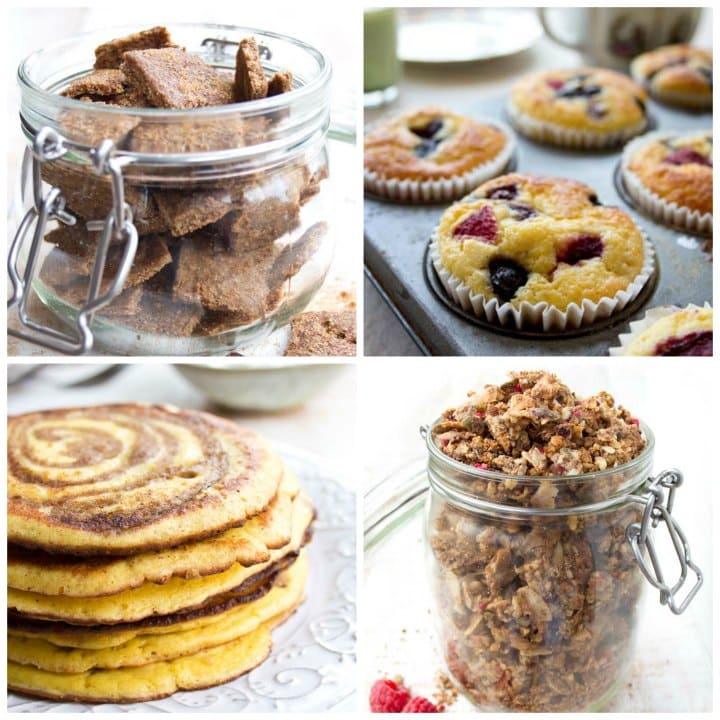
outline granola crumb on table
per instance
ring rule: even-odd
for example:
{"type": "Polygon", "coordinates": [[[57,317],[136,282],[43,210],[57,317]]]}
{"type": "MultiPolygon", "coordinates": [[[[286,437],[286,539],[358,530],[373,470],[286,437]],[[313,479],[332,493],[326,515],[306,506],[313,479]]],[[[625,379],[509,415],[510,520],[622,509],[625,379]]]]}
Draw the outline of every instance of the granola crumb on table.
{"type": "Polygon", "coordinates": [[[611,497],[626,486],[628,476],[624,471],[581,477],[577,476],[624,465],[641,454],[646,445],[637,420],[604,392],[581,400],[555,376],[542,372],[519,372],[502,386],[488,386],[462,406],[447,411],[433,429],[433,442],[446,456],[469,466],[466,490],[482,499],[507,508],[505,516],[470,512],[441,499],[434,501],[429,518],[430,540],[433,556],[433,589],[438,607],[441,639],[448,667],[458,684],[481,709],[554,712],[586,709],[608,694],[622,677],[630,660],[631,642],[642,579],[625,536],[625,528],[640,517],[639,505],[623,503],[605,511],[547,517],[542,511],[581,505],[611,497]],[[513,514],[513,507],[532,508],[540,512],[530,517],[513,514]],[[494,471],[517,477],[491,478],[494,471]],[[491,471],[487,475],[469,468],[491,471]]]}

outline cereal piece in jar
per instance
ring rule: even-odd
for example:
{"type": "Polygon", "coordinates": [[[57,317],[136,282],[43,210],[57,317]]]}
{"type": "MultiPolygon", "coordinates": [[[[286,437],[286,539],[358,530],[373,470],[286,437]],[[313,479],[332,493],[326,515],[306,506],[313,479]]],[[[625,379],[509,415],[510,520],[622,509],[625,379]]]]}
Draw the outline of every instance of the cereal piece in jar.
{"type": "Polygon", "coordinates": [[[293,78],[292,73],[288,70],[276,72],[270,79],[268,82],[267,95],[268,97],[283,94],[289,92],[293,89],[293,78]]]}
{"type": "Polygon", "coordinates": [[[216,222],[233,209],[228,193],[222,190],[203,191],[199,190],[186,191],[182,190],[165,190],[155,192],[153,196],[172,236],[177,237],[183,236],[216,222]]]}
{"type": "Polygon", "coordinates": [[[261,61],[257,44],[254,36],[240,40],[236,61],[235,88],[235,101],[245,101],[259,99],[266,97],[268,92],[268,84],[261,61]]]}
{"type": "Polygon", "coordinates": [[[61,95],[71,98],[78,98],[84,96],[89,96],[95,98],[105,98],[124,93],[126,88],[126,79],[124,73],[116,69],[107,69],[105,70],[96,70],[72,82],[66,89],[62,91],[61,95]]]}
{"type": "Polygon", "coordinates": [[[104,43],[95,49],[95,69],[106,69],[119,68],[123,61],[124,53],[132,50],[155,49],[170,47],[177,47],[170,36],[169,32],[165,27],[157,26],[152,28],[104,43]]]}
{"type": "Polygon", "coordinates": [[[294,317],[291,322],[291,337],[285,353],[286,356],[354,356],[356,352],[356,316],[354,312],[305,312],[294,317]]]}

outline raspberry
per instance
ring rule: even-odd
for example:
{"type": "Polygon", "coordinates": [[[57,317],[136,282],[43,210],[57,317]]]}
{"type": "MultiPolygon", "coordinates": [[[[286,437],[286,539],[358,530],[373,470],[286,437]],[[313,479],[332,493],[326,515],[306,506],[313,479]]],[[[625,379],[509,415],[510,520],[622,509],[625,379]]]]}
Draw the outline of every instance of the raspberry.
{"type": "Polygon", "coordinates": [[[554,90],[558,90],[563,87],[565,83],[564,82],[563,80],[555,79],[551,79],[547,81],[547,85],[554,90]]]}
{"type": "Polygon", "coordinates": [[[389,679],[380,679],[375,682],[372,687],[370,693],[370,708],[372,713],[392,713],[401,712],[410,700],[410,693],[407,689],[395,682],[389,679]]]}
{"type": "Polygon", "coordinates": [[[713,335],[712,331],[694,331],[682,337],[672,337],[660,344],[655,349],[655,355],[660,356],[711,356],[713,349],[713,335]]]}
{"type": "Polygon", "coordinates": [[[524,203],[507,203],[512,212],[515,220],[522,221],[534,217],[538,215],[537,211],[531,206],[524,203]]]}
{"type": "Polygon", "coordinates": [[[557,253],[557,258],[558,262],[573,265],[577,264],[583,260],[601,256],[604,248],[601,237],[595,234],[581,233],[570,240],[566,246],[557,253]]]}
{"type": "Polygon", "coordinates": [[[402,713],[436,713],[440,712],[438,707],[425,698],[420,696],[416,696],[410,700],[402,709],[402,713]]]}
{"type": "Polygon", "coordinates": [[[453,232],[453,236],[467,236],[476,237],[487,242],[494,243],[498,237],[498,224],[494,214],[489,206],[484,206],[479,210],[474,212],[467,217],[456,226],[453,232]]]}
{"type": "Polygon", "coordinates": [[[665,156],[664,162],[675,165],[696,164],[712,167],[712,162],[705,156],[689,148],[681,148],[673,152],[666,157],[665,156]]]}

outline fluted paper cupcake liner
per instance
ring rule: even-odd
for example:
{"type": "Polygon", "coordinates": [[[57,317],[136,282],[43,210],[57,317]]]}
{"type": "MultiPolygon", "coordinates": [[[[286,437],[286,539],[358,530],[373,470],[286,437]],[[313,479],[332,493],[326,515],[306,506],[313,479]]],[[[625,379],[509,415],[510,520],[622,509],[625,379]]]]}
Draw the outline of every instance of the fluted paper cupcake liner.
{"type": "Polygon", "coordinates": [[[614,131],[597,131],[569,128],[551,122],[539,120],[531,117],[519,110],[513,103],[509,101],[507,111],[515,129],[524,135],[534,140],[559,146],[580,149],[604,149],[621,145],[642,132],[647,128],[648,123],[647,118],[640,123],[630,127],[614,131]]]}
{"type": "Polygon", "coordinates": [[[642,181],[635,173],[631,171],[629,166],[634,154],[647,144],[674,136],[676,133],[661,131],[656,131],[645,135],[632,141],[625,147],[621,161],[621,174],[627,192],[641,210],[660,223],[703,235],[712,235],[713,231],[712,220],[712,213],[702,213],[674,202],[668,202],[645,186],[642,181]]]}
{"type": "Polygon", "coordinates": [[[619,291],[612,297],[604,297],[595,302],[585,298],[581,304],[571,303],[564,311],[546,302],[532,303],[525,301],[516,306],[509,302],[502,302],[495,298],[487,298],[480,294],[474,294],[466,284],[443,266],[440,258],[436,228],[431,239],[430,256],[443,286],[451,298],[464,310],[473,313],[480,318],[504,327],[520,329],[536,329],[541,327],[544,332],[559,332],[577,329],[608,317],[624,308],[637,297],[655,270],[655,250],[643,231],[644,251],[643,266],[638,274],[626,289],[619,291]]]}
{"type": "Polygon", "coordinates": [[[648,309],[643,318],[633,321],[629,325],[629,332],[618,335],[619,346],[609,348],[608,352],[610,356],[624,356],[628,345],[646,330],[662,318],[680,311],[691,309],[708,309],[712,306],[706,302],[702,308],[694,304],[691,304],[684,308],[673,305],[668,305],[660,306],[648,309]]]}
{"type": "Polygon", "coordinates": [[[422,181],[407,179],[390,178],[373,171],[364,170],[364,184],[365,190],[375,195],[400,202],[415,203],[435,203],[451,201],[463,197],[485,181],[502,174],[509,164],[515,150],[515,138],[511,129],[498,121],[478,118],[478,122],[483,122],[499,129],[506,137],[505,147],[494,158],[462,175],[439,179],[422,181]]]}

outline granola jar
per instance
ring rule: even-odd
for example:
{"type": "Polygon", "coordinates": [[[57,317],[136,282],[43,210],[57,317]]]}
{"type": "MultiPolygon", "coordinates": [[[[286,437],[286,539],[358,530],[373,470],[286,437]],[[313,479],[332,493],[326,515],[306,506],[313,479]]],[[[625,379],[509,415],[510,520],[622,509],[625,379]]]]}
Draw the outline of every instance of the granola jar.
{"type": "Polygon", "coordinates": [[[184,109],[137,107],[131,93],[124,103],[112,104],[64,97],[58,93],[91,70],[94,47],[138,28],[115,28],[75,36],[32,53],[19,67],[21,128],[29,144],[23,164],[20,204],[8,266],[14,292],[9,305],[17,307],[21,328],[10,333],[61,352],[79,354],[98,347],[122,354],[200,355],[227,353],[240,344],[260,340],[302,310],[322,284],[333,254],[329,230],[328,131],[330,120],[330,64],[321,52],[297,39],[248,28],[204,24],[168,25],[173,41],[210,65],[229,89],[233,87],[236,50],[242,37],[255,36],[266,77],[284,69],[292,72],[291,91],[241,103],[220,104],[184,109]],[[27,307],[31,288],[58,320],[57,326],[32,319],[27,307]]]}
{"type": "Polygon", "coordinates": [[[448,667],[458,685],[482,711],[527,711],[540,712],[595,711],[603,707],[626,679],[633,653],[640,600],[646,578],[660,593],[660,601],[677,614],[685,609],[702,584],[702,573],[692,561],[686,539],[671,514],[675,491],[683,477],[676,469],[651,478],[654,438],[648,427],[640,423],[647,444],[641,454],[624,465],[599,472],[569,476],[534,477],[502,474],[466,465],[446,456],[436,445],[431,428],[422,428],[429,454],[427,470],[430,485],[425,526],[431,591],[436,609],[438,637],[448,667]],[[680,564],[680,579],[672,586],[664,581],[653,539],[652,527],[662,523],[666,528],[680,564]],[[697,579],[681,601],[678,594],[692,570],[697,579]]]}

